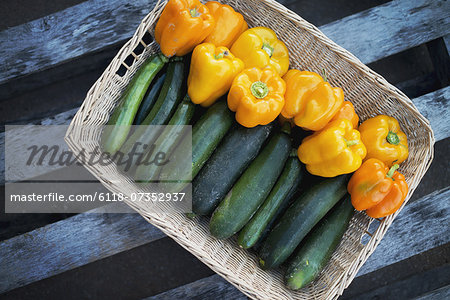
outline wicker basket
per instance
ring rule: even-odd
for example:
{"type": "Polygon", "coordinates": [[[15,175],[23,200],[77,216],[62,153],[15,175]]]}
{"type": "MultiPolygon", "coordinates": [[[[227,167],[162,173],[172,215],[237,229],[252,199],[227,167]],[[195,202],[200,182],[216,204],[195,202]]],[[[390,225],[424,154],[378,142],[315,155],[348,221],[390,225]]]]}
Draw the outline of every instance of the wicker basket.
{"type": "MultiPolygon", "coordinates": [[[[243,14],[250,27],[255,26],[266,26],[274,29],[279,38],[285,42],[290,52],[290,67],[319,72],[325,67],[332,85],[342,87],[348,100],[354,104],[361,121],[378,114],[388,114],[398,119],[409,140],[410,157],[402,164],[401,171],[405,175],[410,188],[406,202],[411,196],[432,161],[433,155],[434,136],[428,121],[421,115],[409,99],[400,91],[359,61],[356,57],[327,38],[314,26],[283,6],[271,0],[231,0],[226,2],[243,14]]],[[[264,271],[258,267],[256,256],[249,252],[238,247],[236,239],[220,240],[214,238],[209,233],[207,220],[190,220],[182,214],[162,214],[152,213],[144,203],[127,202],[149,222],[156,226],[207,265],[251,298],[264,299],[336,299],[350,283],[363,264],[374,250],[399,212],[381,220],[375,220],[376,229],[374,233],[368,233],[369,224],[374,220],[361,213],[356,214],[330,262],[315,281],[299,291],[290,291],[283,283],[282,270],[264,271]],[[360,242],[365,235],[368,242],[364,244],[360,242]]],[[[153,34],[154,26],[167,1],[159,1],[151,13],[145,17],[132,38],[126,43],[88,93],[85,100],[68,129],[66,140],[73,151],[77,154],[83,141],[95,139],[89,131],[81,130],[79,125],[100,125],[105,124],[125,87],[144,60],[160,49],[154,41],[147,46],[142,39],[147,32],[153,34]],[[116,74],[122,65],[128,69],[123,77],[116,74]],[[139,44],[144,45],[146,50],[139,54],[134,53],[139,44]],[[125,61],[130,55],[134,58],[132,64],[126,65],[125,61]]],[[[86,166],[110,191],[131,194],[135,188],[131,181],[123,176],[113,167],[86,166]]],[[[98,141],[89,146],[94,149],[98,141]]]]}

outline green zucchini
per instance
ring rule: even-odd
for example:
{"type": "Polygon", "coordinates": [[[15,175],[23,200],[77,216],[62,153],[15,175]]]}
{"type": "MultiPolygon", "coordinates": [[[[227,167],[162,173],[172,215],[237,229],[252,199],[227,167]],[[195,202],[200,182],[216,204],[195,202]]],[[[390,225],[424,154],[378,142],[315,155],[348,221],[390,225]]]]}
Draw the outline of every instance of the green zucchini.
{"type": "Polygon", "coordinates": [[[155,102],[162,87],[165,79],[165,73],[160,76],[159,76],[151,87],[141,104],[136,115],[134,123],[136,125],[141,125],[146,116],[148,115],[155,102]]]}
{"type": "Polygon", "coordinates": [[[184,76],[184,64],[182,60],[174,60],[169,63],[167,68],[166,77],[160,93],[154,105],[146,117],[142,122],[141,125],[157,125],[166,124],[173,113],[181,97],[181,85],[183,84],[184,76]]]}
{"type": "Polygon", "coordinates": [[[252,218],[241,231],[238,238],[238,244],[242,247],[246,249],[254,246],[263,235],[267,227],[276,216],[281,207],[285,206],[285,203],[289,202],[290,198],[289,196],[293,194],[292,191],[296,191],[303,177],[302,166],[297,156],[297,152],[294,148],[291,155],[287,161],[283,171],[277,181],[267,198],[252,218]]]}
{"type": "Polygon", "coordinates": [[[264,143],[274,128],[273,124],[263,126],[259,126],[252,128],[248,128],[238,125],[229,133],[225,137],[223,141],[209,159],[207,164],[200,171],[193,181],[192,188],[193,193],[192,198],[193,212],[200,215],[207,215],[211,214],[218,204],[224,198],[235,182],[250,163],[256,157],[264,143]]]}
{"type": "Polygon", "coordinates": [[[302,171],[302,176],[300,176],[298,183],[293,185],[298,187],[291,190],[286,198],[277,210],[272,218],[271,218],[256,244],[253,246],[255,250],[259,251],[262,245],[262,243],[268,235],[270,231],[271,231],[275,224],[277,224],[279,220],[286,210],[292,203],[299,191],[303,188],[309,184],[308,180],[311,175],[306,171],[305,166],[301,164],[302,171]]]}
{"type": "Polygon", "coordinates": [[[163,67],[168,60],[165,56],[160,53],[149,58],[139,69],[127,87],[118,105],[112,114],[102,135],[102,144],[105,152],[114,153],[120,148],[127,138],[137,111],[144,96],[150,84],[155,76],[163,67]]]}
{"type": "Polygon", "coordinates": [[[349,195],[339,202],[325,218],[312,230],[301,244],[290,262],[289,262],[285,278],[286,285],[290,288],[294,290],[300,289],[314,280],[329,261],[333,253],[337,247],[349,224],[354,212],[349,195]]]}
{"type": "MultiPolygon", "coordinates": [[[[181,92],[180,87],[182,84],[184,77],[184,73],[183,71],[184,65],[182,61],[171,61],[168,65],[166,73],[166,77],[159,96],[147,117],[142,121],[141,125],[137,127],[133,134],[128,138],[122,148],[120,149],[122,153],[126,155],[130,153],[134,147],[136,153],[141,153],[145,152],[145,149],[154,142],[161,132],[162,128],[155,128],[155,126],[143,126],[146,125],[165,125],[173,114],[177,107],[177,106],[181,99],[181,92]]],[[[132,166],[135,166],[138,155],[131,156],[132,162],[132,166]]]]}
{"type": "Polygon", "coordinates": [[[230,237],[244,227],[270,192],[281,172],[288,157],[291,147],[291,142],[289,134],[289,125],[281,131],[277,133],[270,139],[268,143],[244,172],[227,195],[214,212],[211,218],[209,226],[211,234],[218,238],[224,239],[230,237]]]}
{"type": "MultiPolygon", "coordinates": [[[[172,125],[165,128],[154,144],[156,145],[155,151],[164,153],[166,157],[170,156],[175,147],[186,131],[184,126],[175,126],[178,125],[185,125],[189,123],[194,113],[195,106],[192,102],[190,98],[186,95],[182,102],[178,105],[177,109],[167,125],[172,125]]],[[[147,165],[143,163],[136,168],[135,179],[136,181],[145,182],[156,181],[158,178],[159,172],[163,167],[154,163],[147,165]]]]}
{"type": "Polygon", "coordinates": [[[185,160],[192,150],[191,139],[191,135],[185,135],[180,143],[179,143],[171,156],[171,161],[175,162],[175,164],[168,164],[162,167],[161,171],[158,176],[158,180],[161,182],[160,185],[161,190],[165,192],[182,192],[188,185],[191,181],[191,170],[189,170],[189,166],[185,166],[185,160]]]}
{"type": "Polygon", "coordinates": [[[226,101],[219,101],[209,108],[205,114],[201,117],[193,127],[192,132],[192,179],[196,176],[207,160],[226,134],[233,123],[233,115],[228,108],[226,101]]]}
{"type": "MultiPolygon", "coordinates": [[[[194,125],[192,129],[192,170],[181,170],[178,168],[174,169],[169,166],[162,169],[158,180],[165,181],[171,181],[170,178],[179,178],[180,180],[173,183],[171,189],[178,192],[184,189],[189,182],[185,180],[188,176],[189,171],[191,172],[191,178],[194,178],[211,155],[214,150],[221,141],[233,123],[233,116],[225,101],[219,101],[209,108],[206,112],[194,125]],[[181,174],[175,174],[178,172],[184,172],[181,174]]],[[[174,154],[173,160],[177,161],[179,155],[185,155],[186,152],[181,149],[174,154]]],[[[182,145],[186,145],[190,143],[183,142],[182,145]]]]}
{"type": "Polygon", "coordinates": [[[334,205],[345,195],[348,176],[342,175],[337,177],[326,179],[306,190],[299,197],[286,211],[267,237],[263,244],[259,254],[260,260],[260,266],[264,269],[270,269],[278,266],[286,260],[292,253],[306,235],[334,205]]]}

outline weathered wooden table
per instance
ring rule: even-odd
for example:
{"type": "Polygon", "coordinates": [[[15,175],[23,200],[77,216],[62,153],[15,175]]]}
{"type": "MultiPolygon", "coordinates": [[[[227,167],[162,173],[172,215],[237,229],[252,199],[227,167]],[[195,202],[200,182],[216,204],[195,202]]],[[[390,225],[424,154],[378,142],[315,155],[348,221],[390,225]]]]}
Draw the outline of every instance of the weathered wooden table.
{"type": "MultiPolygon", "coordinates": [[[[286,1],[281,2],[317,26],[333,40],[351,52],[406,93],[418,108],[431,122],[437,140],[434,162],[411,200],[395,221],[385,237],[342,297],[355,299],[409,299],[418,297],[422,299],[450,299],[450,196],[449,181],[450,91],[449,87],[450,75],[450,3],[445,0],[350,0],[286,1]]],[[[88,213],[73,215],[36,214],[28,215],[5,214],[2,206],[0,238],[0,298],[11,299],[33,298],[66,299],[100,298],[119,299],[242,299],[246,297],[151,225],[136,214],[126,214],[88,213]]],[[[119,48],[132,34],[142,18],[153,8],[154,0],[121,0],[67,1],[78,4],[11,28],[2,28],[0,35],[0,84],[1,118],[4,124],[68,124],[82,101],[87,90],[98,77],[119,48]]],[[[1,176],[4,180],[4,155],[0,161],[1,176]]],[[[4,146],[4,133],[0,133],[0,143],[4,146]]]]}

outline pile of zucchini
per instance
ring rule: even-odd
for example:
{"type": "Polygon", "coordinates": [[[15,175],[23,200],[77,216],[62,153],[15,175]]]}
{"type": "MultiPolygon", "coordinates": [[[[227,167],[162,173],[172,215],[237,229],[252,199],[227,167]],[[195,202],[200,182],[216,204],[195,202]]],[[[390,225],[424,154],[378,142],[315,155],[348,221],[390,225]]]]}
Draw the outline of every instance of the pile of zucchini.
{"type": "MultiPolygon", "coordinates": [[[[292,140],[291,127],[288,122],[281,128],[275,123],[251,128],[245,128],[236,123],[232,112],[228,109],[226,101],[220,100],[205,111],[193,104],[185,93],[185,78],[187,59],[167,59],[160,53],[149,58],[142,66],[128,86],[113,113],[102,136],[103,150],[110,153],[120,151],[127,154],[135,144],[144,145],[157,141],[166,153],[171,153],[181,142],[182,134],[173,126],[161,132],[143,127],[131,132],[131,125],[175,125],[192,124],[192,196],[193,216],[210,216],[210,233],[216,237],[224,240],[238,233],[238,244],[245,249],[251,248],[258,253],[260,266],[264,269],[275,268],[285,263],[287,267],[285,278],[287,286],[292,289],[302,288],[315,279],[330,259],[347,228],[354,211],[346,190],[348,176],[341,176],[329,179],[317,178],[309,175],[299,161],[292,140]],[[181,138],[166,139],[168,135],[181,138]]],[[[145,182],[174,178],[174,172],[181,172],[170,167],[157,168],[153,165],[141,164],[135,171],[136,177],[145,182]]],[[[182,191],[188,182],[174,182],[171,193],[182,191]]]]}

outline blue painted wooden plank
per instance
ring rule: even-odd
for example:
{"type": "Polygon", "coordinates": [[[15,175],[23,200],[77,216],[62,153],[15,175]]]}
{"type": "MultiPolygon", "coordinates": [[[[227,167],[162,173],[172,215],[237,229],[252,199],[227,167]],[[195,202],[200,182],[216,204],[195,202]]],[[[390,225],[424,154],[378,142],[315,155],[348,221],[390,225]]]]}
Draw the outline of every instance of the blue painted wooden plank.
{"type": "Polygon", "coordinates": [[[88,213],[84,213],[32,231],[0,243],[0,293],[37,281],[92,262],[153,241],[165,236],[161,231],[147,222],[137,213],[116,214],[100,213],[106,208],[99,208],[88,213]]]}
{"type": "Polygon", "coordinates": [[[430,292],[424,295],[418,297],[413,300],[437,300],[450,299],[450,285],[448,285],[430,292]]]}
{"type": "MultiPolygon", "coordinates": [[[[379,299],[403,299],[407,300],[412,299],[415,297],[449,284],[450,264],[442,264],[442,265],[402,278],[396,278],[396,280],[392,280],[390,274],[387,272],[382,272],[385,276],[380,280],[379,284],[375,284],[360,293],[349,296],[343,295],[342,300],[356,300],[379,299]]],[[[440,300],[446,300],[449,298],[437,298],[440,300]]]]}
{"type": "MultiPolygon", "coordinates": [[[[76,113],[78,111],[79,107],[63,112],[53,116],[42,119],[32,123],[32,124],[37,125],[68,125],[71,121],[76,113]]],[[[5,156],[1,154],[0,159],[0,184],[4,184],[5,180],[5,156]]],[[[5,149],[5,132],[0,132],[0,149],[5,149]]],[[[24,129],[17,131],[17,135],[21,135],[24,129]]]]}
{"type": "Polygon", "coordinates": [[[450,121],[442,121],[445,120],[450,120],[450,86],[441,89],[427,94],[414,99],[411,99],[421,114],[425,116],[429,120],[434,133],[436,142],[444,139],[450,137],[450,121]]]}
{"type": "Polygon", "coordinates": [[[323,32],[338,44],[342,46],[359,58],[364,63],[369,63],[413,47],[450,33],[450,2],[445,0],[417,0],[413,1],[405,0],[395,0],[387,3],[347,17],[320,27],[323,32]]]}
{"type": "Polygon", "coordinates": [[[448,35],[447,35],[443,37],[445,45],[446,45],[447,51],[450,57],[450,34],[448,35]]]}
{"type": "Polygon", "coordinates": [[[400,261],[417,254],[450,242],[450,234],[448,234],[448,224],[450,224],[450,186],[442,190],[437,191],[407,205],[405,207],[394,221],[381,242],[357,274],[359,276],[369,273],[383,267],[400,261]]]}
{"type": "Polygon", "coordinates": [[[136,0],[132,1],[120,0],[90,0],[36,20],[0,32],[0,38],[2,45],[0,52],[0,84],[12,78],[24,75],[54,66],[63,62],[123,41],[131,37],[145,15],[149,13],[154,7],[156,0],[136,0]]]}

